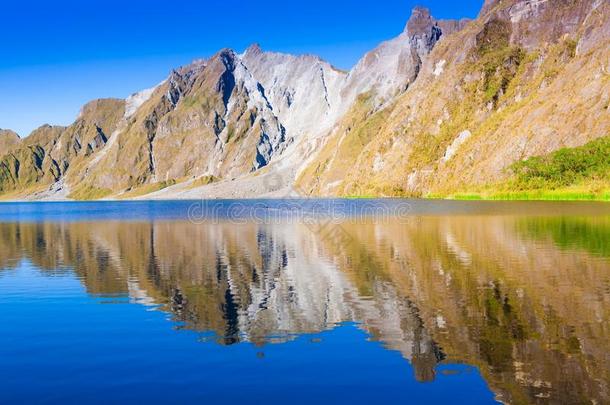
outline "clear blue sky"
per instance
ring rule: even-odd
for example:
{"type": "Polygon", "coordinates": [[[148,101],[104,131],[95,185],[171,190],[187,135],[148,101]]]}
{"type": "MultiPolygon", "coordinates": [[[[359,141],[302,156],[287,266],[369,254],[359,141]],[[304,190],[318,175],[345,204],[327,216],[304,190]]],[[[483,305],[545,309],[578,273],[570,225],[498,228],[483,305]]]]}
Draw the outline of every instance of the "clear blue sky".
{"type": "Polygon", "coordinates": [[[414,5],[428,6],[436,18],[475,17],[484,0],[309,0],[300,2],[275,0],[243,1],[227,1],[91,0],[22,0],[6,2],[2,5],[2,38],[0,45],[0,128],[13,129],[23,136],[44,123],[68,125],[74,120],[80,107],[89,100],[102,97],[125,97],[138,90],[152,86],[164,79],[172,68],[188,63],[193,59],[212,55],[220,48],[228,47],[241,51],[254,42],[260,43],[263,49],[294,53],[315,53],[341,68],[349,68],[366,52],[383,40],[391,38],[401,32],[414,5]]]}

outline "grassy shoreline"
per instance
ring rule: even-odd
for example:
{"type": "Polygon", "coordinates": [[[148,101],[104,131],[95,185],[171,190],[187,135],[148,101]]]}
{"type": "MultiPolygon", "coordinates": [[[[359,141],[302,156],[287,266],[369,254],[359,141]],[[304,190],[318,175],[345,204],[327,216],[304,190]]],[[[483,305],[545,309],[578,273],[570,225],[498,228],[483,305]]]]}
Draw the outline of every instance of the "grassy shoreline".
{"type": "Polygon", "coordinates": [[[511,166],[513,177],[504,183],[492,184],[476,190],[455,193],[448,196],[453,199],[470,200],[531,200],[554,201],[610,201],[610,135],[595,140],[576,148],[563,148],[547,155],[533,157],[516,163],[511,166]]]}
{"type": "Polygon", "coordinates": [[[591,201],[610,202],[610,191],[600,193],[596,193],[561,191],[540,191],[521,191],[507,192],[485,193],[458,193],[444,197],[444,199],[455,200],[486,201],[591,201]]]}

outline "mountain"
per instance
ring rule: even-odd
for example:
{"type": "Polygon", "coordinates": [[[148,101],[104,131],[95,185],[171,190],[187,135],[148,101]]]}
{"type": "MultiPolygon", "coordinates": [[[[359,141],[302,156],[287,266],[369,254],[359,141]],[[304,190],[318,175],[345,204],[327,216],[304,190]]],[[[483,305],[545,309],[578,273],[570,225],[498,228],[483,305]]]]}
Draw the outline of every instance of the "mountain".
{"type": "MultiPolygon", "coordinates": [[[[20,141],[7,132],[0,132],[0,191],[10,198],[50,199],[251,197],[259,196],[330,195],[444,195],[508,184],[515,175],[513,165],[530,157],[549,154],[565,147],[577,147],[610,134],[609,102],[610,5],[602,0],[487,0],[477,20],[436,20],[427,9],[416,7],[403,32],[365,55],[350,71],[342,71],[313,55],[297,56],[265,51],[255,44],[241,54],[228,49],[174,70],[164,82],[122,100],[97,100],[86,105],[75,122],[67,128],[44,126],[20,141]]],[[[605,177],[594,184],[608,186],[605,177]]]]}
{"type": "Polygon", "coordinates": [[[314,195],[444,195],[499,182],[510,176],[510,168],[513,163],[532,156],[546,154],[563,147],[577,147],[597,138],[610,135],[609,97],[610,87],[607,62],[610,56],[610,4],[602,1],[509,1],[489,2],[479,18],[439,43],[427,58],[417,79],[409,89],[386,108],[370,115],[370,107],[347,116],[344,123],[298,180],[299,188],[314,195]]]}
{"type": "Polygon", "coordinates": [[[55,193],[60,190],[62,195],[67,195],[67,189],[63,186],[65,177],[70,173],[80,173],[85,163],[97,152],[103,149],[125,108],[124,100],[105,99],[91,102],[83,107],[75,123],[68,127],[53,126],[45,125],[35,130],[27,137],[21,140],[10,149],[0,151],[0,190],[4,192],[15,192],[23,189],[34,198],[45,195],[48,187],[55,193]]]}

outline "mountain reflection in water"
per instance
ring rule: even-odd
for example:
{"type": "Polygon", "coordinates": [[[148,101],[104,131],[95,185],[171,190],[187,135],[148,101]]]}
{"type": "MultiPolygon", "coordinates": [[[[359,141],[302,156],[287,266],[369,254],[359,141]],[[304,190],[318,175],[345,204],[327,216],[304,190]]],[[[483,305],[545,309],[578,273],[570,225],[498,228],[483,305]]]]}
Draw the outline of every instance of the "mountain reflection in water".
{"type": "Polygon", "coordinates": [[[466,363],[478,367],[499,400],[510,403],[555,403],[610,402],[610,262],[608,249],[610,238],[610,218],[599,217],[437,216],[418,216],[405,223],[362,221],[345,221],[339,225],[342,235],[322,233],[305,224],[193,223],[186,221],[128,222],[80,222],[0,223],[0,268],[9,273],[25,258],[46,272],[75,271],[90,295],[129,297],[132,302],[159,307],[186,329],[215,333],[213,340],[225,346],[247,341],[259,345],[284,343],[302,334],[317,333],[352,321],[389,349],[398,351],[413,365],[417,381],[434,381],[438,363],[466,363]]]}

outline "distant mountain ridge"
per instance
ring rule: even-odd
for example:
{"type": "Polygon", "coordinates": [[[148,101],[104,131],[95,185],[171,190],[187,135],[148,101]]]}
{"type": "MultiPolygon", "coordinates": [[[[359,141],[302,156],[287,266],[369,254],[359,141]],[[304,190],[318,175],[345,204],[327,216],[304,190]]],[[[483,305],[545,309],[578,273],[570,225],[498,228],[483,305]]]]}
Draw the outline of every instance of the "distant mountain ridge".
{"type": "Polygon", "coordinates": [[[590,140],[609,135],[608,102],[610,66],[602,66],[609,55],[609,5],[606,1],[528,0],[487,1],[478,20],[444,21],[434,19],[426,8],[416,7],[402,34],[370,51],[347,73],[313,55],[296,56],[264,51],[256,44],[240,54],[226,48],[210,58],[174,70],[163,83],[122,100],[104,99],[87,103],[74,123],[67,127],[43,126],[21,141],[12,132],[0,131],[0,192],[7,198],[49,199],[245,197],[311,195],[423,195],[456,191],[505,179],[510,164],[536,154],[548,153],[564,146],[579,146],[590,140]],[[575,121],[562,122],[578,114],[575,121]],[[572,97],[560,100],[561,93],[572,97]]]}

